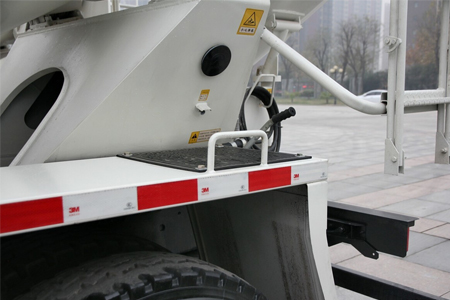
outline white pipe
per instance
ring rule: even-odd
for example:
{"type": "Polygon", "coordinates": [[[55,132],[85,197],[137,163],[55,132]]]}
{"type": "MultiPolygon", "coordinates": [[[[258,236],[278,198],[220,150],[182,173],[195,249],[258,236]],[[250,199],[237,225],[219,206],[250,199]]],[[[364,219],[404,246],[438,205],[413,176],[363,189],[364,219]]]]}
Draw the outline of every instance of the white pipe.
{"type": "MultiPolygon", "coordinates": [[[[448,20],[449,16],[448,15],[449,5],[448,7],[449,2],[444,0],[442,4],[441,17],[441,33],[440,37],[439,62],[439,84],[438,88],[446,91],[447,77],[447,58],[448,36],[448,23],[443,20],[448,20]]],[[[446,124],[446,105],[442,104],[438,105],[437,120],[437,131],[445,134],[446,124]]]]}
{"type": "MultiPolygon", "coordinates": [[[[443,1],[441,24],[440,55],[439,78],[439,88],[447,89],[448,73],[448,69],[450,64],[449,57],[448,49],[449,35],[449,28],[450,8],[450,0],[445,0],[447,1],[443,1]]],[[[438,110],[438,114],[442,114],[442,116],[438,115],[438,132],[440,127],[442,127],[441,133],[442,131],[446,140],[450,142],[450,103],[445,105],[439,105],[438,110]]],[[[449,96],[449,92],[450,91],[446,90],[446,95],[449,96]]]]}
{"type": "Polygon", "coordinates": [[[262,138],[261,153],[261,166],[267,166],[268,162],[268,139],[267,135],[264,131],[260,130],[248,130],[246,131],[222,132],[214,133],[210,138],[208,142],[207,161],[207,173],[211,173],[214,172],[215,158],[215,145],[218,140],[235,138],[246,137],[251,137],[256,136],[262,138]]]}
{"type": "MultiPolygon", "coordinates": [[[[388,87],[387,120],[387,138],[393,141],[394,137],[395,108],[395,100],[396,80],[397,68],[396,64],[397,56],[397,50],[389,51],[388,62],[388,87]]],[[[390,24],[389,33],[390,37],[394,37],[397,38],[398,30],[397,26],[398,18],[398,2],[394,0],[390,1],[390,24]]]]}
{"type": "Polygon", "coordinates": [[[383,114],[387,111],[385,105],[381,103],[373,103],[366,101],[360,99],[339,84],[314,65],[268,30],[264,29],[261,39],[291,62],[297,67],[342,101],[347,105],[361,112],[369,114],[383,114]]]}
{"type": "Polygon", "coordinates": [[[399,46],[397,51],[398,53],[397,61],[396,96],[395,108],[396,112],[395,125],[395,145],[399,153],[399,166],[403,166],[404,159],[403,156],[403,129],[404,109],[405,87],[406,59],[406,44],[407,24],[408,0],[399,0],[398,15],[398,35],[402,42],[399,46]]]}
{"type": "Polygon", "coordinates": [[[448,46],[449,34],[449,1],[447,0],[443,2],[441,23],[440,50],[439,57],[440,57],[439,66],[439,88],[445,89],[447,84],[447,64],[446,59],[442,59],[447,57],[448,46]]]}

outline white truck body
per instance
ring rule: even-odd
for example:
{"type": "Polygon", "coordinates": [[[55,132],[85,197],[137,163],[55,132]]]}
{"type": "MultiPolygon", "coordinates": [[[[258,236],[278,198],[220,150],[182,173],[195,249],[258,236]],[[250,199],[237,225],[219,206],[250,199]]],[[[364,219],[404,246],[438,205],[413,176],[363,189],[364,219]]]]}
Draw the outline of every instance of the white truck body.
{"type": "MultiPolygon", "coordinates": [[[[234,272],[252,284],[270,299],[336,299],[326,236],[327,224],[327,160],[316,158],[267,163],[267,147],[262,146],[260,164],[214,171],[216,141],[238,137],[234,131],[253,66],[272,49],[265,71],[271,69],[277,50],[351,106],[364,112],[378,114],[385,112],[385,104],[364,103],[319,71],[292,49],[286,47],[278,37],[286,38],[290,31],[301,29],[301,23],[321,5],[324,1],[214,0],[165,0],[126,10],[109,13],[110,3],[106,1],[28,1],[26,7],[19,1],[1,1],[2,10],[9,13],[2,20],[2,43],[14,39],[12,46],[1,62],[1,149],[2,155],[0,208],[1,216],[0,234],[5,241],[17,241],[23,236],[33,238],[35,233],[52,232],[56,228],[72,231],[80,224],[93,228],[103,220],[110,220],[108,231],[142,236],[174,252],[185,252],[194,242],[202,259],[234,272]],[[209,142],[207,165],[198,165],[199,169],[205,168],[207,172],[192,172],[115,157],[117,154],[189,149],[206,147],[209,142]],[[221,52],[213,55],[211,65],[224,60],[226,65],[216,74],[207,74],[204,69],[206,55],[215,48],[225,46],[232,55],[226,62],[221,52]],[[160,233],[153,229],[161,218],[165,220],[160,233]],[[44,104],[39,106],[43,92],[48,94],[44,104]],[[175,208],[179,216],[161,217],[171,214],[175,208]],[[127,227],[119,227],[123,219],[129,222],[127,227]],[[137,223],[146,224],[144,229],[137,229],[137,223]],[[163,232],[168,223],[172,232],[163,232]],[[180,219],[185,210],[190,217],[180,219]]],[[[265,132],[248,131],[237,135],[244,137],[260,135],[267,139],[265,132]]],[[[252,104],[255,109],[254,120],[259,119],[265,108],[252,104]]]]}

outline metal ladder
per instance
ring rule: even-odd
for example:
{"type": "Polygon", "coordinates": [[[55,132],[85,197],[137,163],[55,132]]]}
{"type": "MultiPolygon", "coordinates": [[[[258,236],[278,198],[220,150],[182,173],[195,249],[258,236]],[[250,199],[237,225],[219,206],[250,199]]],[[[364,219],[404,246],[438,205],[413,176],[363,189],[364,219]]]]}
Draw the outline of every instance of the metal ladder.
{"type": "Polygon", "coordinates": [[[439,81],[438,88],[434,90],[417,90],[405,91],[406,45],[408,0],[391,0],[390,9],[390,36],[384,40],[389,49],[388,89],[387,116],[387,136],[385,142],[385,173],[397,175],[404,172],[405,165],[404,161],[405,157],[403,149],[403,119],[405,113],[411,113],[431,111],[437,111],[437,124],[435,154],[435,163],[444,164],[449,164],[450,134],[450,102],[449,87],[450,83],[448,75],[449,63],[449,16],[450,0],[443,0],[441,12],[442,16],[439,55],[439,81]]]}

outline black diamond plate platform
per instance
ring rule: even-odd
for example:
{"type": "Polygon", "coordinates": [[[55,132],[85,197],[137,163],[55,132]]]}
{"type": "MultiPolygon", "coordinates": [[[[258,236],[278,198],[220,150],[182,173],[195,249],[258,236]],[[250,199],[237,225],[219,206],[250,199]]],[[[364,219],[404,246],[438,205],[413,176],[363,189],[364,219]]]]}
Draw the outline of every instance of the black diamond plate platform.
{"type": "MultiPolygon", "coordinates": [[[[189,171],[200,172],[206,171],[207,159],[207,148],[188,148],[190,149],[173,150],[154,152],[131,153],[116,155],[120,157],[147,163],[189,171]]],[[[220,170],[260,165],[261,159],[261,151],[231,147],[216,147],[215,160],[215,170],[220,170]]],[[[309,159],[312,156],[301,156],[292,154],[277,152],[268,152],[268,164],[298,160],[309,159]]]]}

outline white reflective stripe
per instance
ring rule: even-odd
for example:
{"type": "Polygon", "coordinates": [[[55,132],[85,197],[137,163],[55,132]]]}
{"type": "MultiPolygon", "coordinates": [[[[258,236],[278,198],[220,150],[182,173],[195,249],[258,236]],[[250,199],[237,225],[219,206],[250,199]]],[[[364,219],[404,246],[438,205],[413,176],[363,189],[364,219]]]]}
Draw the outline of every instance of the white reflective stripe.
{"type": "Polygon", "coordinates": [[[90,193],[67,196],[63,196],[64,222],[70,222],[95,219],[110,216],[127,214],[131,212],[137,211],[137,190],[134,186],[130,188],[127,188],[110,190],[90,193]]]}
{"type": "Polygon", "coordinates": [[[225,175],[203,178],[198,179],[198,198],[200,201],[204,200],[208,200],[227,197],[232,196],[248,193],[248,174],[246,171],[245,173],[225,175]]]}
{"type": "Polygon", "coordinates": [[[291,167],[291,185],[297,185],[316,181],[321,179],[325,180],[328,176],[327,164],[308,164],[304,165],[295,165],[291,167]]]}

